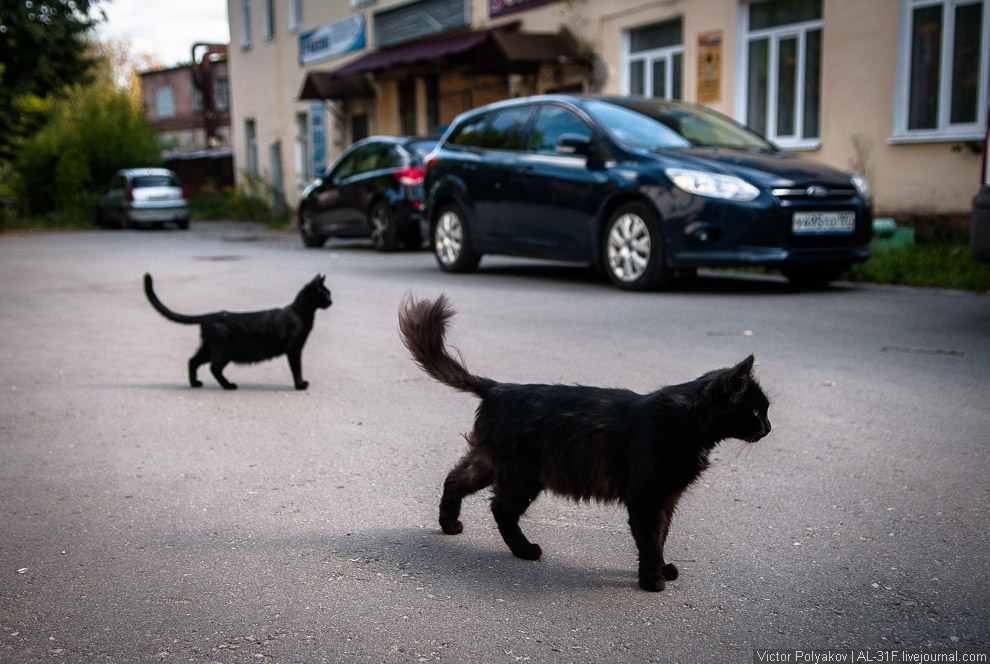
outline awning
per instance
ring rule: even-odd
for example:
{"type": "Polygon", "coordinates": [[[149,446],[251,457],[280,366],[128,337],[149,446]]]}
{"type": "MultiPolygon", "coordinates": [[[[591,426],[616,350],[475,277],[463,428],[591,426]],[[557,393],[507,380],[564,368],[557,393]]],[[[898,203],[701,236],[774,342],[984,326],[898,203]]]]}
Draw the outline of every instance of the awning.
{"type": "Polygon", "coordinates": [[[399,66],[433,64],[440,70],[448,70],[448,58],[460,55],[459,61],[467,61],[475,73],[507,73],[530,69],[543,63],[572,61],[575,57],[575,50],[570,40],[560,34],[515,32],[515,24],[508,29],[504,27],[470,32],[405,44],[372,52],[337,69],[327,72],[312,72],[307,75],[300,96],[301,101],[365,95],[372,93],[365,74],[399,66]]]}

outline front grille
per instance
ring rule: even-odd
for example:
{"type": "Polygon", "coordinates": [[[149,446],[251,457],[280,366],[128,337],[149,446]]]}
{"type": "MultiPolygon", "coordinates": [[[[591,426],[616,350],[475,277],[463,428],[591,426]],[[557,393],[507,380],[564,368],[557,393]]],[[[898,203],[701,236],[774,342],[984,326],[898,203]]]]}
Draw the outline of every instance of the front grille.
{"type": "Polygon", "coordinates": [[[855,189],[851,187],[845,187],[839,188],[835,187],[813,186],[807,187],[783,188],[775,188],[771,190],[772,194],[779,199],[787,201],[806,201],[810,202],[831,201],[842,199],[850,199],[854,197],[856,193],[855,189]]]}

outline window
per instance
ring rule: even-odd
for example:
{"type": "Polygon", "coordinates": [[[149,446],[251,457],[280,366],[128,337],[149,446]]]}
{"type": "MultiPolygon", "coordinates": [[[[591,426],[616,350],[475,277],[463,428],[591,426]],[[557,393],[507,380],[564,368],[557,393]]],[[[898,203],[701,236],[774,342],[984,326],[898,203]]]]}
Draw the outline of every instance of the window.
{"type": "Polygon", "coordinates": [[[288,26],[291,31],[301,31],[303,24],[303,17],[302,0],[289,0],[289,9],[288,26]]]}
{"type": "Polygon", "coordinates": [[[671,99],[682,99],[683,57],[683,38],[682,19],[678,19],[632,29],[623,35],[622,58],[622,79],[621,84],[624,94],[671,99]]]}
{"type": "Polygon", "coordinates": [[[538,152],[548,154],[557,154],[557,143],[563,134],[576,134],[591,138],[591,132],[586,124],[570,111],[556,106],[546,106],[540,110],[529,139],[529,149],[538,152]]]}
{"type": "Polygon", "coordinates": [[[252,176],[258,177],[259,173],[258,152],[257,140],[256,123],[252,118],[245,120],[245,130],[247,157],[247,172],[252,176]]]}
{"type": "Polygon", "coordinates": [[[227,76],[217,76],[214,80],[214,89],[215,109],[218,111],[224,111],[229,110],[230,105],[229,80],[227,76]]]}
{"type": "Polygon", "coordinates": [[[156,87],[155,94],[156,117],[160,118],[170,118],[175,116],[176,112],[174,92],[170,85],[156,87]]]}
{"type": "Polygon", "coordinates": [[[314,178],[313,161],[311,157],[310,142],[310,131],[309,116],[308,112],[301,112],[296,114],[296,119],[295,126],[296,130],[295,143],[295,150],[296,170],[298,177],[299,184],[303,186],[314,178]]]}
{"type": "Polygon", "coordinates": [[[744,109],[745,115],[741,120],[753,130],[784,147],[799,149],[817,147],[820,134],[820,117],[822,42],[822,0],[769,0],[762,2],[742,5],[743,57],[746,63],[738,69],[740,77],[745,77],[739,89],[744,98],[737,108],[744,109]]]}
{"type": "Polygon", "coordinates": [[[274,0],[262,0],[264,9],[264,39],[268,41],[275,39],[275,17],[274,0]]]}
{"type": "Polygon", "coordinates": [[[488,149],[509,150],[518,150],[529,118],[532,114],[532,107],[522,107],[509,109],[497,112],[483,133],[481,146],[488,149]]]}
{"type": "Polygon", "coordinates": [[[202,92],[196,85],[191,85],[192,93],[192,103],[194,114],[202,114],[204,111],[204,100],[202,92]]]}
{"type": "Polygon", "coordinates": [[[990,1],[981,0],[901,0],[899,21],[898,64],[895,100],[894,139],[905,141],[940,140],[980,140],[984,134],[987,103],[988,55],[984,46],[990,26],[990,1]]]}
{"type": "Polygon", "coordinates": [[[251,0],[241,0],[241,44],[242,48],[250,48],[252,45],[251,7],[251,0]]]}

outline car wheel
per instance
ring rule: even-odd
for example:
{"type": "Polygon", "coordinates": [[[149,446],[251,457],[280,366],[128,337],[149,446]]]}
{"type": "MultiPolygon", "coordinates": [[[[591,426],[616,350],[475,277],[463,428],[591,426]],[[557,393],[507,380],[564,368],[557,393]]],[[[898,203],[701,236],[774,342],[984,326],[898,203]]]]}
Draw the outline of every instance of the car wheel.
{"type": "Polygon", "coordinates": [[[188,230],[190,223],[189,218],[185,218],[177,221],[177,227],[181,230],[188,230]]]}
{"type": "Polygon", "coordinates": [[[824,289],[850,267],[845,264],[837,264],[827,263],[825,264],[811,264],[782,268],[783,274],[795,288],[810,290],[824,289]]]}
{"type": "Polygon", "coordinates": [[[379,201],[373,204],[368,214],[368,223],[370,230],[370,235],[374,248],[379,251],[395,251],[399,244],[394,223],[387,207],[384,203],[379,201]]]}
{"type": "Polygon", "coordinates": [[[623,205],[613,213],[606,225],[602,246],[602,263],[607,276],[614,285],[626,290],[649,290],[662,287],[670,281],[671,272],[665,263],[663,239],[660,233],[657,217],[646,204],[636,202],[623,205]]]}
{"type": "Polygon", "coordinates": [[[469,231],[464,213],[459,206],[452,204],[442,208],[433,227],[433,248],[438,264],[446,272],[469,272],[475,270],[479,263],[482,256],[472,250],[469,231]]]}
{"type": "Polygon", "coordinates": [[[309,205],[303,205],[300,210],[299,215],[299,229],[302,240],[306,247],[318,248],[323,246],[327,238],[316,232],[314,215],[312,209],[309,205]]]}

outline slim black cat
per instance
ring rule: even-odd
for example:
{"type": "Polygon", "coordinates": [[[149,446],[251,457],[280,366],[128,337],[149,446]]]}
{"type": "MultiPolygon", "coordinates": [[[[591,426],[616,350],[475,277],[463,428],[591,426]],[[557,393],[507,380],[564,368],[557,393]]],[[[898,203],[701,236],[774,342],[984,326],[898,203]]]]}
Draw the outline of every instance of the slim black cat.
{"type": "Polygon", "coordinates": [[[627,390],[579,386],[501,383],[471,374],[444,346],[448,322],[453,313],[443,295],[434,302],[406,297],[399,311],[400,333],[415,361],[435,380],[481,397],[473,430],[466,437],[469,449],[446,477],[439,512],[439,522],[445,534],[458,534],[464,529],[459,519],[462,498],[492,484],[491,509],[501,535],[513,554],[528,561],[541,558],[541,548],[528,540],[519,527],[520,516],[543,489],[574,499],[621,503],[627,506],[631,530],[639,552],[639,587],[658,592],[679,575],[676,567],[664,561],[663,550],[674,510],[683,493],[709,465],[709,454],[718,442],[732,437],[753,443],[770,433],[769,401],[752,375],[753,355],[731,368],[709,372],[693,381],[642,395],[627,390]]]}
{"type": "Polygon", "coordinates": [[[224,389],[236,389],[237,385],[228,381],[221,372],[228,363],[256,363],[286,354],[296,390],[305,390],[309,383],[303,379],[301,358],[303,347],[314,324],[315,310],[328,308],[332,304],[330,291],[324,285],[324,276],[318,275],[301,289],[293,303],[284,308],[242,313],[233,313],[225,311],[193,316],[180,314],[170,310],[158,299],[153,290],[151,275],[144,274],[144,286],[146,295],[153,307],[169,320],[179,323],[200,325],[202,345],[188,363],[189,380],[191,387],[203,387],[197,376],[198,367],[209,362],[211,373],[224,389]]]}

